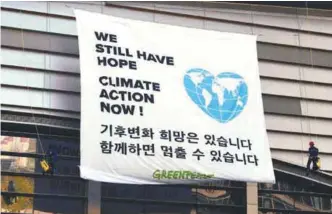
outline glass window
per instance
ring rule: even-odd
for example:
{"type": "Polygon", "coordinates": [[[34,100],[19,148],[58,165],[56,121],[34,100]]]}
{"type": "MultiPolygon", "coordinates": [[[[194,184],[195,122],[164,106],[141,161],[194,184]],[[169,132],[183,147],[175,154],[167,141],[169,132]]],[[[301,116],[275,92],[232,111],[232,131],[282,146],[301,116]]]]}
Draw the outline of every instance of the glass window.
{"type": "MultiPolygon", "coordinates": [[[[40,140],[41,140],[44,152],[46,152],[49,150],[55,150],[59,156],[60,155],[66,156],[79,157],[80,155],[80,147],[79,142],[72,140],[65,139],[67,140],[57,139],[57,140],[45,138],[41,138],[40,140]]],[[[37,149],[38,147],[37,151],[38,153],[42,153],[42,151],[39,144],[38,144],[37,149]]]]}
{"type": "Polygon", "coordinates": [[[268,211],[270,212],[264,212],[260,211],[257,213],[262,214],[293,214],[291,213],[286,211],[284,212],[272,212],[268,211]]]}
{"type": "Polygon", "coordinates": [[[1,213],[16,213],[51,214],[55,213],[60,214],[66,214],[81,213],[85,213],[85,201],[80,199],[71,199],[49,198],[40,198],[26,197],[18,196],[14,199],[9,202],[11,203],[6,203],[4,197],[2,195],[2,201],[1,206],[2,204],[1,213]]]}
{"type": "Polygon", "coordinates": [[[118,184],[112,184],[102,183],[102,197],[114,197],[127,199],[128,198],[135,198],[155,200],[162,201],[189,202],[202,204],[231,205],[245,205],[245,189],[235,190],[228,190],[208,188],[209,189],[199,188],[198,189],[194,188],[185,186],[153,185],[140,185],[118,184]]]}
{"type": "Polygon", "coordinates": [[[262,199],[262,203],[258,206],[263,208],[284,209],[288,209],[286,210],[292,209],[308,211],[316,211],[314,212],[323,211],[331,211],[332,209],[332,198],[330,197],[319,197],[307,195],[300,196],[296,196],[284,194],[275,194],[259,193],[259,197],[263,198],[262,199]]]}
{"type": "Polygon", "coordinates": [[[141,213],[148,214],[164,213],[171,214],[244,214],[244,208],[237,208],[219,207],[215,207],[203,206],[194,204],[190,205],[178,204],[168,204],[148,203],[144,203],[146,204],[141,203],[123,202],[103,201],[101,208],[101,213],[104,214],[137,214],[141,213]]]}
{"type": "Polygon", "coordinates": [[[296,176],[292,176],[288,174],[276,171],[275,170],[276,184],[272,185],[270,184],[266,184],[262,183],[258,185],[259,189],[265,189],[270,190],[270,189],[282,191],[300,191],[311,192],[326,193],[330,193],[332,192],[332,188],[324,186],[324,185],[316,183],[314,183],[305,179],[300,179],[296,176]]]}
{"type": "MultiPolygon", "coordinates": [[[[42,169],[40,165],[40,159],[34,158],[23,157],[9,156],[2,155],[1,158],[1,163],[2,171],[16,172],[27,173],[41,173],[42,169]]],[[[79,164],[79,160],[66,160],[60,159],[56,161],[55,166],[55,170],[54,174],[65,175],[79,176],[79,170],[78,166],[79,164]]]]}
{"type": "Polygon", "coordinates": [[[246,211],[245,207],[241,208],[229,207],[214,207],[200,206],[195,207],[197,208],[192,209],[190,214],[244,214],[246,213],[245,209],[246,211]]]}
{"type": "Polygon", "coordinates": [[[54,194],[77,195],[84,196],[86,191],[85,182],[81,180],[77,180],[61,179],[58,178],[54,179],[45,177],[41,177],[35,178],[36,177],[10,176],[1,176],[1,191],[7,191],[11,190],[12,192],[27,193],[39,193],[54,194]]]}
{"type": "MultiPolygon", "coordinates": [[[[78,169],[79,161],[79,143],[73,140],[61,140],[49,139],[45,137],[41,137],[40,140],[42,142],[43,150],[39,142],[38,144],[35,138],[18,137],[8,136],[1,136],[1,147],[2,151],[14,152],[23,153],[31,153],[44,154],[50,149],[54,150],[61,156],[70,156],[73,158],[62,159],[64,158],[57,158],[55,165],[55,174],[70,175],[74,175],[79,176],[79,167],[78,169]]],[[[36,172],[38,173],[42,172],[40,164],[40,159],[36,157],[28,157],[6,156],[1,156],[1,161],[2,171],[19,172],[28,172],[32,173],[36,172]]]]}
{"type": "Polygon", "coordinates": [[[194,197],[195,196],[197,196],[193,199],[195,200],[200,204],[205,204],[224,205],[243,205],[246,203],[245,198],[245,190],[232,190],[212,189],[192,189],[194,197]]]}
{"type": "Polygon", "coordinates": [[[33,153],[42,154],[46,152],[51,149],[56,151],[60,155],[78,157],[80,156],[80,150],[78,141],[71,140],[65,139],[67,140],[59,139],[50,139],[46,137],[40,137],[41,145],[35,138],[19,137],[11,136],[1,136],[1,147],[2,151],[14,152],[23,153],[33,153]]]}
{"type": "Polygon", "coordinates": [[[11,197],[2,195],[1,198],[1,213],[33,213],[33,202],[34,204],[33,198],[16,196],[17,197],[11,197]]]}
{"type": "Polygon", "coordinates": [[[1,136],[1,150],[4,151],[10,152],[27,153],[36,153],[37,149],[36,139],[32,138],[23,137],[3,136],[1,136]]]}
{"type": "Polygon", "coordinates": [[[186,202],[192,201],[193,196],[192,193],[192,189],[187,187],[171,187],[163,185],[140,185],[118,184],[112,184],[102,183],[102,197],[107,197],[130,198],[135,198],[146,199],[176,201],[188,201],[186,202]]]}
{"type": "Polygon", "coordinates": [[[2,173],[1,180],[1,190],[4,192],[12,192],[33,194],[37,194],[30,197],[22,196],[2,195],[2,207],[1,212],[4,213],[39,213],[41,214],[54,213],[60,214],[85,213],[85,199],[80,198],[74,199],[70,199],[58,197],[44,197],[38,194],[59,195],[82,196],[86,196],[86,181],[75,179],[43,176],[37,177],[28,174],[42,173],[39,155],[33,154],[43,154],[51,149],[56,151],[59,156],[55,164],[56,169],[54,174],[79,176],[79,142],[76,140],[67,140],[51,139],[47,137],[41,137],[42,146],[35,138],[31,138],[14,136],[1,136],[1,151],[21,153],[22,157],[18,156],[4,155],[1,156],[1,169],[2,173]],[[5,172],[27,173],[27,176],[13,176],[5,172]]]}
{"type": "Polygon", "coordinates": [[[303,210],[307,208],[309,209],[313,209],[319,211],[332,211],[332,197],[321,197],[306,195],[307,196],[303,196],[295,198],[295,203],[297,207],[300,207],[297,209],[303,210]]]}
{"type": "Polygon", "coordinates": [[[165,213],[172,214],[190,214],[191,210],[195,208],[195,206],[193,205],[166,205],[153,203],[147,204],[139,203],[127,202],[123,202],[103,201],[102,205],[101,206],[101,214],[138,214],[142,213],[147,214],[165,213]]]}
{"type": "Polygon", "coordinates": [[[36,159],[34,158],[19,157],[13,156],[8,156],[2,155],[1,158],[1,169],[2,171],[19,172],[23,172],[32,173],[36,171],[36,159]]]}
{"type": "MultiPolygon", "coordinates": [[[[332,197],[320,197],[307,195],[281,194],[263,193],[259,193],[259,198],[262,198],[259,201],[259,207],[265,208],[282,209],[287,209],[306,210],[315,212],[324,211],[332,211],[332,197]]],[[[305,179],[300,179],[295,176],[290,175],[276,171],[275,173],[276,177],[276,185],[259,184],[259,189],[285,191],[307,192],[324,193],[331,194],[332,188],[325,186],[321,184],[314,183],[305,179]]]]}

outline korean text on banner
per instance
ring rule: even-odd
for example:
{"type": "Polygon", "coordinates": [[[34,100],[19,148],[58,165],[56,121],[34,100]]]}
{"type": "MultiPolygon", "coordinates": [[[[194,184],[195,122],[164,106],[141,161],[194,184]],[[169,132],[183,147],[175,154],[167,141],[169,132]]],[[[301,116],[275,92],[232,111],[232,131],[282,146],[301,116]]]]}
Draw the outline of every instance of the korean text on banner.
{"type": "Polygon", "coordinates": [[[109,16],[75,9],[79,42],[81,81],[81,162],[80,169],[82,178],[105,182],[139,184],[196,183],[224,179],[241,181],[274,183],[275,179],[266,131],[261,94],[255,36],[211,31],[152,23],[109,16]]]}

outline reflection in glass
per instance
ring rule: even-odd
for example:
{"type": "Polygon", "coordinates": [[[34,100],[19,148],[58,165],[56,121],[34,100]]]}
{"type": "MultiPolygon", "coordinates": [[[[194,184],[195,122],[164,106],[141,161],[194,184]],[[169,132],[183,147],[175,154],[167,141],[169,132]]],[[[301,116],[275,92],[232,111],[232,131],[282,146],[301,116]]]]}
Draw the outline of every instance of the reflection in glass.
{"type": "Polygon", "coordinates": [[[200,189],[192,189],[193,193],[198,204],[204,204],[223,205],[244,205],[245,203],[245,190],[232,190],[212,189],[204,189],[198,188],[200,189]]]}
{"type": "Polygon", "coordinates": [[[80,153],[79,142],[72,140],[57,140],[41,137],[40,137],[41,145],[38,141],[34,138],[21,137],[9,136],[1,136],[1,150],[9,152],[28,153],[35,153],[42,154],[49,150],[53,150],[57,152],[58,155],[71,156],[79,157],[80,153]],[[42,143],[43,148],[40,148],[42,143]]]}
{"type": "Polygon", "coordinates": [[[224,207],[210,207],[202,206],[198,206],[192,209],[190,214],[246,214],[245,209],[226,208],[224,207]]]}
{"type": "Polygon", "coordinates": [[[101,204],[101,214],[154,214],[158,213],[179,214],[190,214],[191,210],[195,208],[195,205],[164,205],[153,203],[155,204],[149,204],[133,203],[123,202],[103,201],[101,204]]]}
{"type": "Polygon", "coordinates": [[[122,184],[102,183],[102,197],[106,197],[129,198],[135,198],[155,200],[164,201],[173,201],[177,202],[182,201],[189,202],[194,200],[192,194],[192,190],[188,187],[178,186],[156,185],[140,185],[122,184]]]}
{"type": "Polygon", "coordinates": [[[331,193],[332,192],[332,188],[321,184],[311,182],[311,181],[304,179],[299,179],[298,177],[276,171],[275,170],[276,182],[274,185],[270,184],[260,183],[258,186],[259,189],[272,190],[287,191],[308,192],[331,193]]]}
{"type": "MultiPolygon", "coordinates": [[[[1,191],[8,192],[16,192],[33,193],[34,191],[34,180],[31,178],[19,177],[5,176],[1,176],[1,191]]],[[[2,208],[2,212],[26,212],[32,209],[33,201],[33,199],[31,198],[22,197],[18,196],[10,196],[6,195],[8,196],[2,196],[1,199],[2,208]]]]}
{"type": "Polygon", "coordinates": [[[176,186],[164,185],[138,185],[120,184],[102,183],[102,197],[109,197],[126,198],[124,199],[133,198],[147,199],[151,200],[181,202],[190,202],[200,204],[230,205],[245,205],[245,189],[235,190],[214,189],[212,185],[210,185],[210,188],[198,188],[198,189],[187,186],[180,185],[176,186]]]}
{"type": "Polygon", "coordinates": [[[14,184],[15,188],[14,192],[25,193],[36,193],[53,194],[72,195],[76,195],[85,196],[85,181],[79,180],[57,179],[51,179],[47,177],[37,178],[18,176],[1,176],[1,191],[9,191],[8,187],[11,180],[14,184]]]}
{"type": "Polygon", "coordinates": [[[269,194],[261,193],[259,196],[259,207],[265,208],[276,209],[284,209],[289,210],[293,209],[305,211],[331,211],[332,209],[332,198],[330,197],[319,197],[307,195],[300,196],[296,196],[283,194],[269,194]]]}
{"type": "Polygon", "coordinates": [[[7,156],[2,155],[1,158],[1,169],[2,171],[19,172],[35,172],[36,159],[32,158],[23,157],[7,156]]]}
{"type": "Polygon", "coordinates": [[[117,202],[109,201],[103,201],[101,207],[101,213],[104,214],[154,214],[158,213],[177,214],[245,214],[244,209],[240,209],[220,207],[213,207],[203,206],[195,204],[190,205],[186,204],[187,205],[180,204],[168,205],[153,203],[147,203],[145,204],[139,203],[117,202]]]}
{"type": "MultiPolygon", "coordinates": [[[[58,155],[69,156],[79,157],[80,155],[80,151],[79,144],[77,141],[69,140],[70,139],[64,140],[57,140],[45,138],[41,138],[42,145],[45,152],[49,150],[51,150],[55,151],[58,155]]],[[[37,146],[37,153],[43,153],[43,150],[41,149],[39,143],[37,146]]]]}
{"type": "Polygon", "coordinates": [[[85,213],[84,211],[85,203],[83,200],[63,199],[56,198],[48,199],[40,198],[36,198],[20,197],[20,204],[15,205],[20,208],[9,209],[6,207],[2,206],[1,211],[3,213],[13,213],[13,212],[17,213],[22,212],[20,213],[47,214],[72,214],[85,213]]]}
{"type": "MultiPolygon", "coordinates": [[[[332,211],[332,197],[320,197],[308,195],[295,195],[293,194],[289,195],[285,194],[259,193],[259,206],[263,208],[280,209],[293,209],[307,211],[312,211],[316,212],[321,211],[332,211]]],[[[276,172],[276,184],[273,185],[269,184],[259,184],[259,189],[272,190],[284,191],[297,192],[310,192],[325,193],[332,194],[332,188],[330,188],[320,184],[314,183],[304,179],[299,179],[294,176],[291,176],[280,172],[276,172]]]]}
{"type": "Polygon", "coordinates": [[[1,136],[1,150],[4,151],[12,152],[25,153],[35,153],[37,149],[36,148],[36,139],[32,138],[21,137],[5,136],[1,136]]]}
{"type": "MultiPolygon", "coordinates": [[[[36,151],[36,140],[31,138],[20,137],[2,136],[1,137],[1,150],[4,151],[12,152],[25,153],[35,153],[36,151]]],[[[2,155],[1,158],[1,170],[3,171],[20,172],[34,172],[35,170],[35,160],[36,159],[23,157],[7,156],[2,155]]]]}
{"type": "Polygon", "coordinates": [[[208,182],[202,183],[202,186],[207,186],[210,188],[193,188],[192,191],[195,198],[199,204],[204,204],[225,205],[244,205],[245,201],[245,189],[241,190],[228,190],[213,188],[216,187],[241,187],[245,188],[245,183],[226,180],[220,180],[218,181],[208,182]]]}
{"type": "MultiPolygon", "coordinates": [[[[39,161],[39,159],[33,158],[24,157],[6,156],[2,155],[1,158],[1,163],[2,171],[16,172],[27,173],[41,173],[42,171],[39,161]]],[[[61,159],[56,162],[56,169],[54,174],[66,175],[79,176],[79,170],[78,166],[79,164],[79,160],[61,160],[61,159]]]]}

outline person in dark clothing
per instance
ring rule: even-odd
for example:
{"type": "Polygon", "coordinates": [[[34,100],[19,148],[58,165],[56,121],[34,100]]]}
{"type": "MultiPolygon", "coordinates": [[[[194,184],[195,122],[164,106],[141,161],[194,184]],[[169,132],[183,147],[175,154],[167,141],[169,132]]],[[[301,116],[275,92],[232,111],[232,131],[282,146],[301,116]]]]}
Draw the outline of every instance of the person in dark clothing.
{"type": "Polygon", "coordinates": [[[317,170],[318,169],[317,164],[319,152],[318,147],[317,149],[314,145],[314,142],[311,141],[309,144],[310,146],[308,151],[309,155],[307,165],[307,175],[310,170],[310,166],[312,162],[313,164],[312,170],[313,168],[313,170],[317,170]]]}
{"type": "MultiPolygon", "coordinates": [[[[17,199],[17,197],[15,196],[4,196],[3,195],[4,201],[7,205],[11,205],[15,203],[16,203],[17,199]]],[[[15,191],[15,187],[14,182],[10,180],[8,183],[7,190],[10,193],[14,193],[15,191]]]]}
{"type": "Polygon", "coordinates": [[[43,172],[43,174],[48,173],[52,175],[54,174],[55,168],[55,163],[57,159],[57,155],[56,151],[51,150],[50,149],[47,153],[45,160],[46,160],[50,168],[49,169],[47,172],[43,172]]]}

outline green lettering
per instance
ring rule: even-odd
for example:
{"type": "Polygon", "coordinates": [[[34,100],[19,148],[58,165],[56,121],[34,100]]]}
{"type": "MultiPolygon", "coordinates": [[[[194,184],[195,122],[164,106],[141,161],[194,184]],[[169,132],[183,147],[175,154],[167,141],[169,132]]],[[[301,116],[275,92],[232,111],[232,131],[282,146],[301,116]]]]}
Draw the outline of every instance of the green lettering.
{"type": "Polygon", "coordinates": [[[179,174],[180,176],[181,171],[175,171],[173,175],[173,179],[179,179],[179,174]]]}
{"type": "Polygon", "coordinates": [[[167,177],[167,171],[166,170],[162,170],[161,180],[162,179],[166,179],[167,177]]]}
{"type": "Polygon", "coordinates": [[[205,174],[197,172],[187,171],[180,170],[178,171],[169,170],[171,171],[163,170],[155,170],[153,173],[153,178],[156,179],[160,180],[161,179],[207,179],[215,177],[214,174],[205,174]]]}
{"type": "Polygon", "coordinates": [[[173,175],[173,172],[175,171],[168,171],[168,176],[167,177],[168,179],[172,179],[173,175]]]}
{"type": "Polygon", "coordinates": [[[158,179],[159,181],[160,177],[160,170],[156,170],[153,174],[153,178],[156,179],[158,179]]]}
{"type": "Polygon", "coordinates": [[[191,171],[186,171],[186,179],[190,179],[192,175],[191,171]]]}
{"type": "Polygon", "coordinates": [[[180,171],[180,179],[184,179],[185,178],[184,175],[184,171],[180,171]]]}

